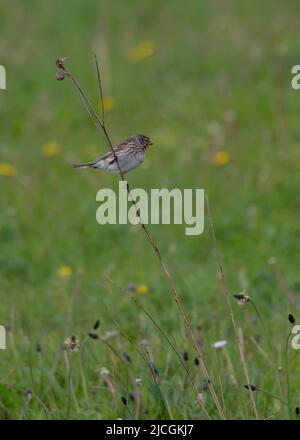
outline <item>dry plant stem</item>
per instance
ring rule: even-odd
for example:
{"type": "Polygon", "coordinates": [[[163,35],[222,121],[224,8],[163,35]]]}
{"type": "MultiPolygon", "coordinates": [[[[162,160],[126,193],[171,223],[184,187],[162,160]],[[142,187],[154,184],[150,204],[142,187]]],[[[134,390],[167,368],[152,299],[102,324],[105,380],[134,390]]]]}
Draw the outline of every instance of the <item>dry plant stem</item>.
{"type": "MultiPolygon", "coordinates": [[[[187,334],[199,357],[200,365],[208,385],[213,400],[222,419],[226,419],[220,404],[203,358],[202,352],[198,346],[191,328],[187,317],[179,298],[172,275],[167,268],[160,252],[153,238],[151,233],[141,219],[139,210],[137,206],[137,202],[132,198],[130,188],[127,181],[127,190],[128,196],[132,204],[136,206],[137,214],[140,219],[140,224],[146,235],[150,244],[154,251],[158,259],[162,269],[166,277],[172,294],[185,327],[187,334]]],[[[103,123],[99,118],[88,101],[84,93],[72,74],[63,67],[64,74],[72,81],[76,88],[84,105],[92,119],[96,127],[105,140],[115,158],[121,180],[125,181],[124,175],[121,169],[110,138],[103,119],[103,123]]],[[[96,60],[98,79],[101,84],[98,64],[96,60]]],[[[102,88],[100,93],[102,96],[102,88]]]]}
{"type": "Polygon", "coordinates": [[[277,360],[274,347],[273,347],[269,334],[265,325],[262,317],[255,303],[252,299],[248,299],[253,308],[261,324],[266,337],[268,346],[271,354],[272,362],[272,367],[274,371],[278,384],[279,391],[282,395],[283,393],[280,381],[278,374],[278,371],[276,366],[277,364],[277,360]]]}
{"type": "Polygon", "coordinates": [[[141,384],[138,382],[136,382],[136,399],[135,416],[135,420],[139,420],[140,411],[141,403],[141,384]]]}
{"type": "Polygon", "coordinates": [[[235,374],[232,362],[228,351],[225,346],[225,350],[224,351],[227,363],[228,369],[230,373],[231,382],[232,382],[236,389],[237,388],[238,388],[237,380],[235,374]]]}
{"type": "Polygon", "coordinates": [[[102,126],[105,126],[105,119],[104,102],[103,95],[102,84],[100,75],[100,71],[96,54],[94,52],[93,54],[94,58],[96,67],[98,84],[98,87],[100,95],[101,109],[102,121],[102,126]]]}
{"type": "Polygon", "coordinates": [[[160,396],[161,406],[163,414],[163,419],[167,419],[166,414],[167,416],[167,408],[162,390],[160,386],[160,382],[154,365],[152,361],[151,360],[148,349],[145,346],[144,349],[145,353],[144,358],[147,364],[153,379],[154,383],[155,383],[160,396]]]}
{"type": "Polygon", "coordinates": [[[87,337],[86,335],[81,345],[80,350],[79,356],[80,370],[81,377],[83,390],[84,392],[85,400],[88,407],[89,407],[89,401],[87,385],[85,377],[84,365],[83,358],[83,348],[87,341],[87,337]]]}
{"type": "Polygon", "coordinates": [[[146,355],[143,355],[145,354],[140,351],[142,350],[137,349],[137,351],[140,356],[143,360],[147,366],[147,367],[150,372],[151,376],[159,394],[161,401],[161,405],[165,414],[166,410],[166,406],[164,400],[162,391],[160,387],[159,381],[157,379],[155,372],[153,371],[153,367],[149,361],[147,355],[147,351],[145,350],[146,351],[146,355]]]}
{"type": "Polygon", "coordinates": [[[222,380],[220,375],[218,375],[220,388],[221,392],[223,406],[225,410],[225,415],[226,413],[226,405],[224,395],[224,390],[222,380]]]}
{"type": "MultiPolygon", "coordinates": [[[[159,326],[153,318],[136,300],[132,298],[132,300],[137,306],[151,321],[154,325],[160,332],[164,338],[165,338],[177,357],[186,372],[186,377],[185,382],[187,378],[188,378],[196,394],[197,395],[198,395],[198,391],[195,384],[190,372],[186,366],[180,355],[174,345],[171,341],[170,339],[160,326],[159,326]]],[[[201,408],[208,419],[212,419],[211,418],[207,412],[203,403],[197,401],[197,402],[201,407],[201,408]]]]}
{"type": "Polygon", "coordinates": [[[288,358],[288,353],[289,343],[290,337],[292,333],[292,329],[291,328],[287,337],[286,342],[284,356],[284,364],[286,380],[287,396],[287,405],[289,409],[288,415],[290,419],[290,382],[289,377],[288,358]]]}
{"type": "Polygon", "coordinates": [[[103,379],[112,395],[115,407],[116,409],[117,407],[116,396],[116,392],[115,387],[112,380],[108,377],[104,376],[103,379]]]}
{"type": "MultiPolygon", "coordinates": [[[[221,376],[222,375],[218,374],[218,378],[221,395],[222,403],[224,410],[224,412],[227,419],[226,410],[226,405],[224,395],[224,389],[221,376]]],[[[223,371],[223,368],[220,359],[220,355],[219,357],[218,352],[216,349],[215,353],[215,357],[217,366],[217,370],[218,372],[223,371]]]]}
{"type": "MultiPolygon", "coordinates": [[[[110,343],[104,340],[101,340],[108,348],[119,360],[121,362],[126,365],[127,371],[127,385],[126,383],[127,396],[128,398],[128,384],[129,372],[128,365],[121,355],[120,355],[110,343]]],[[[150,372],[152,377],[154,378],[154,382],[157,388],[160,395],[161,396],[162,396],[162,392],[161,392],[159,384],[153,374],[153,369],[151,365],[148,360],[138,348],[137,350],[138,354],[139,354],[146,364],[150,372]]],[[[104,378],[107,383],[111,391],[113,390],[112,394],[113,394],[115,405],[117,408],[116,397],[116,390],[113,384],[108,382],[108,378],[104,378]]],[[[134,344],[132,342],[127,335],[122,332],[123,336],[132,344],[134,344]]],[[[117,327],[119,328],[118,324],[116,323],[117,327]]],[[[164,406],[164,401],[163,404],[164,406]]]]}
{"type": "Polygon", "coordinates": [[[69,420],[71,405],[71,398],[73,399],[75,406],[77,412],[81,411],[80,410],[75,394],[73,385],[72,376],[72,363],[70,358],[66,350],[64,352],[65,361],[67,370],[68,378],[68,398],[67,413],[67,417],[69,420]]]}
{"type": "MultiPolygon", "coordinates": [[[[111,318],[112,320],[116,326],[120,331],[120,332],[125,339],[133,346],[141,358],[145,363],[145,364],[149,370],[152,378],[153,378],[154,383],[157,388],[159,394],[162,396],[161,390],[160,389],[159,384],[153,374],[153,368],[151,364],[148,360],[147,358],[148,357],[143,354],[141,350],[136,347],[134,343],[131,339],[122,329],[119,325],[117,321],[112,317],[111,318]]],[[[124,360],[114,349],[107,341],[103,341],[121,361],[122,362],[124,362],[124,360]]],[[[108,312],[109,312],[107,308],[106,308],[108,312]]]]}
{"type": "MultiPolygon", "coordinates": [[[[206,202],[208,214],[209,221],[213,238],[217,263],[221,278],[224,296],[225,296],[229,311],[234,331],[241,360],[247,384],[251,383],[250,382],[247,366],[246,362],[245,355],[237,329],[235,321],[228,291],[227,285],[223,268],[220,257],[213,223],[209,203],[208,197],[206,194],[206,202]]],[[[259,418],[256,404],[253,392],[250,387],[249,391],[252,404],[256,419],[259,418]]]]}
{"type": "MultiPolygon", "coordinates": [[[[134,303],[150,320],[153,324],[159,331],[166,340],[175,354],[177,358],[178,358],[186,373],[185,382],[188,378],[195,392],[196,397],[199,393],[195,384],[194,379],[187,367],[183,361],[175,346],[169,337],[145,308],[135,299],[131,298],[134,303]]],[[[112,318],[115,324],[119,329],[121,333],[130,343],[130,344],[134,345],[133,341],[128,337],[120,327],[118,323],[112,318]]],[[[202,402],[198,402],[207,418],[208,419],[212,419],[206,411],[204,406],[202,402]]],[[[122,288],[115,283],[111,278],[107,277],[106,278],[109,282],[119,288],[121,292],[124,292],[122,288]]],[[[140,356],[141,355],[140,351],[135,347],[140,356]]],[[[150,369],[150,370],[152,374],[152,369],[150,369]]],[[[124,360],[120,358],[122,361],[124,360]]]]}
{"type": "Polygon", "coordinates": [[[68,420],[70,415],[71,399],[71,370],[68,357],[66,353],[64,353],[67,370],[68,376],[68,397],[67,410],[67,414],[66,415],[68,420]]]}

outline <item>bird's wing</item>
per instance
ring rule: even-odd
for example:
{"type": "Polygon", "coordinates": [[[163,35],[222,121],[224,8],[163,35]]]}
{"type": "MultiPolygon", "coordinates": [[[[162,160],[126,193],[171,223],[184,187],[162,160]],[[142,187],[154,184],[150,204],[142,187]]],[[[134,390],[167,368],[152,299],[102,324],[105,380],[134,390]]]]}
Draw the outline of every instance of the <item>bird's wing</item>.
{"type": "MultiPolygon", "coordinates": [[[[110,151],[97,160],[96,159],[95,163],[102,161],[106,161],[109,163],[107,164],[112,164],[116,159],[112,151],[110,151]]],[[[133,138],[129,138],[119,144],[115,147],[113,149],[115,153],[116,154],[117,154],[121,151],[126,147],[127,147],[130,142],[132,139],[133,138]]]]}
{"type": "Polygon", "coordinates": [[[102,162],[102,161],[107,162],[109,163],[107,164],[110,164],[114,162],[115,158],[115,157],[111,151],[110,151],[95,161],[95,163],[102,162]]]}

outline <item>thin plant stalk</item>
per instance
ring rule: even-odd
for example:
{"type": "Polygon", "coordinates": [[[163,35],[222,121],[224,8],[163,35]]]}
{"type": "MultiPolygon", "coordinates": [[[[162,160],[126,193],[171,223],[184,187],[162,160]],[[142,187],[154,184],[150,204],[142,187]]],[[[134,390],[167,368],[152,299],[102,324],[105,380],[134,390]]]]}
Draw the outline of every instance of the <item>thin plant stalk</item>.
{"type": "MultiPolygon", "coordinates": [[[[142,220],[138,209],[136,200],[132,198],[131,192],[128,181],[126,187],[130,201],[136,208],[138,217],[140,218],[140,225],[145,233],[150,244],[154,252],[167,279],[171,293],[176,304],[188,336],[199,357],[200,364],[214,402],[221,418],[225,419],[224,413],[216,393],[205,363],[203,357],[201,350],[198,346],[186,314],[179,298],[172,275],[167,268],[163,259],[161,253],[156,244],[150,231],[142,220]]],[[[65,76],[69,78],[75,86],[84,105],[99,132],[103,136],[113,155],[116,162],[121,180],[125,182],[125,178],[120,166],[104,121],[102,122],[90,104],[86,96],[74,77],[63,65],[61,68],[65,76]]],[[[97,60],[96,61],[98,80],[101,84],[100,76],[100,72],[97,60]]],[[[102,88],[100,94],[102,97],[102,88]]]]}
{"type": "Polygon", "coordinates": [[[87,336],[86,335],[84,339],[82,342],[80,349],[79,357],[80,371],[82,384],[85,397],[85,400],[88,407],[89,407],[89,399],[86,381],[84,368],[83,355],[83,349],[85,344],[87,340],[87,336]]]}
{"type": "MultiPolygon", "coordinates": [[[[289,333],[286,340],[284,355],[284,367],[286,380],[287,396],[287,405],[289,409],[290,410],[290,382],[289,377],[288,358],[288,352],[289,342],[292,331],[292,329],[290,329],[289,333]]],[[[290,419],[290,411],[288,413],[290,419]]]]}
{"type": "MultiPolygon", "coordinates": [[[[195,384],[190,372],[181,357],[174,345],[171,341],[170,339],[160,326],[157,323],[147,310],[145,310],[143,306],[136,301],[136,300],[132,298],[133,301],[137,306],[151,321],[154,325],[160,332],[162,335],[166,340],[172,349],[179,360],[186,373],[186,378],[188,378],[197,396],[198,392],[198,391],[195,384]]],[[[197,401],[201,407],[207,418],[210,419],[210,417],[205,408],[203,403],[197,401]]]]}
{"type": "Polygon", "coordinates": [[[249,301],[253,308],[261,324],[266,337],[269,348],[273,362],[272,361],[272,366],[274,366],[274,369],[277,380],[280,393],[283,394],[281,383],[278,375],[278,371],[276,366],[277,362],[277,361],[274,349],[266,327],[263,319],[254,301],[250,298],[249,297],[249,301]]]}
{"type": "MultiPolygon", "coordinates": [[[[246,362],[245,355],[240,339],[237,329],[235,321],[234,316],[227,285],[224,271],[220,256],[216,237],[209,203],[208,197],[206,194],[206,202],[208,214],[209,221],[213,239],[218,268],[221,278],[224,296],[225,296],[235,336],[245,376],[246,380],[248,384],[250,383],[248,370],[246,362]]],[[[256,404],[253,393],[250,386],[249,392],[250,394],[250,398],[256,419],[259,418],[256,404]]]]}
{"type": "Polygon", "coordinates": [[[68,353],[67,354],[67,350],[64,351],[64,356],[67,370],[68,380],[68,393],[67,414],[67,418],[68,420],[70,416],[71,404],[71,400],[73,399],[75,407],[77,412],[81,411],[80,410],[76,397],[74,390],[72,378],[72,363],[68,353]]]}
{"type": "Polygon", "coordinates": [[[136,380],[136,394],[135,392],[136,398],[135,416],[135,420],[139,420],[140,413],[141,401],[141,382],[140,380],[136,380]]]}

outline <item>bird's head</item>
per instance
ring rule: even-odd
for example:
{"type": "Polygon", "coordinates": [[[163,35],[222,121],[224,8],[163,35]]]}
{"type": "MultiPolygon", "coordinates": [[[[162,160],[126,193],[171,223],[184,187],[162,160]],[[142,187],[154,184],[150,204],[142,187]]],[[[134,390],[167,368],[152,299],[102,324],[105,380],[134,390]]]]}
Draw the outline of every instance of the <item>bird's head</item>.
{"type": "Polygon", "coordinates": [[[137,135],[138,140],[141,146],[145,148],[146,149],[149,145],[153,145],[153,144],[150,139],[150,138],[144,135],[137,135]]]}

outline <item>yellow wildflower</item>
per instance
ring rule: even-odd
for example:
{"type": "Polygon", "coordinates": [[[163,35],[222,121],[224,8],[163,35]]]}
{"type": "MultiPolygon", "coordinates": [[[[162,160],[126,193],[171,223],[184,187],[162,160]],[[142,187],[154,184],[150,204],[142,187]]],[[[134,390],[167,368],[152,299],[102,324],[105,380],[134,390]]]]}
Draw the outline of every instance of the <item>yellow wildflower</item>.
{"type": "Polygon", "coordinates": [[[230,159],[230,157],[229,153],[223,150],[220,150],[215,154],[213,159],[215,164],[219,166],[223,166],[229,163],[230,159]]]}
{"type": "Polygon", "coordinates": [[[57,271],[57,275],[62,278],[64,278],[70,276],[72,273],[72,268],[69,266],[65,265],[60,267],[59,268],[57,271]]]}
{"type": "Polygon", "coordinates": [[[13,165],[6,163],[0,163],[0,175],[2,176],[11,177],[16,175],[17,174],[17,170],[16,169],[13,165]]]}
{"type": "Polygon", "coordinates": [[[155,51],[155,45],[152,41],[147,40],[140,42],[137,46],[130,48],[127,52],[127,60],[132,63],[136,63],[141,62],[147,58],[151,56],[152,56],[155,51]]]}
{"type": "Polygon", "coordinates": [[[58,143],[52,142],[51,142],[43,145],[43,154],[46,156],[50,157],[54,156],[59,155],[61,151],[61,147],[58,143]]]}
{"type": "Polygon", "coordinates": [[[111,96],[105,96],[107,97],[103,97],[103,108],[105,113],[111,112],[115,107],[115,98],[114,98],[111,96]]]}
{"type": "Polygon", "coordinates": [[[145,294],[149,292],[149,290],[148,286],[141,284],[142,285],[138,285],[136,288],[136,292],[139,294],[145,294]]]}

